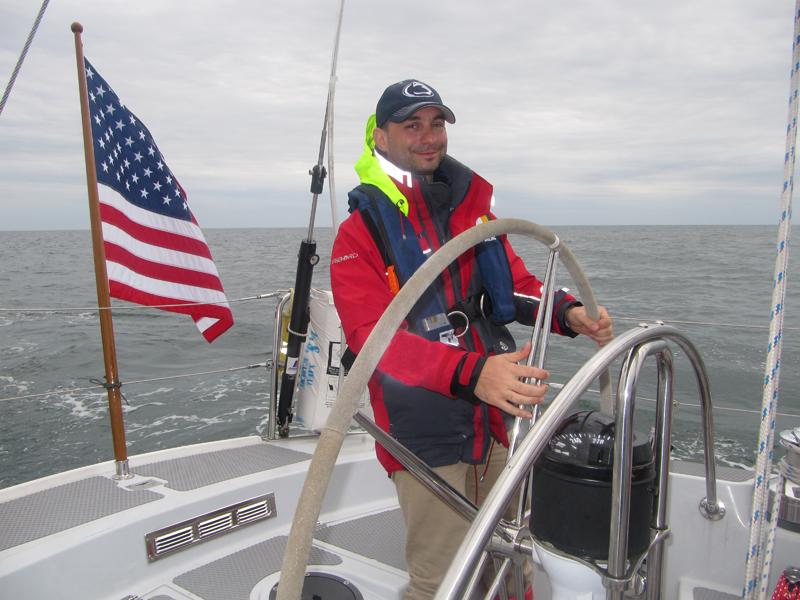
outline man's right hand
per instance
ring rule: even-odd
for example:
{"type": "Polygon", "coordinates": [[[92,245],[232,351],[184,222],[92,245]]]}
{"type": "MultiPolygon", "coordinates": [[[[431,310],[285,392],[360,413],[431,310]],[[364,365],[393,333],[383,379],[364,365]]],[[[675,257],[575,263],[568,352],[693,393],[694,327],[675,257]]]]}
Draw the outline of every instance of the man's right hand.
{"type": "Polygon", "coordinates": [[[541,403],[548,388],[547,385],[536,385],[523,383],[522,378],[536,378],[542,380],[546,379],[549,375],[548,371],[516,363],[526,360],[531,349],[531,344],[527,343],[521,350],[515,352],[490,356],[486,360],[474,390],[476,396],[484,402],[497,407],[503,411],[512,415],[524,418],[531,418],[533,414],[518,407],[521,405],[529,405],[541,403]]]}

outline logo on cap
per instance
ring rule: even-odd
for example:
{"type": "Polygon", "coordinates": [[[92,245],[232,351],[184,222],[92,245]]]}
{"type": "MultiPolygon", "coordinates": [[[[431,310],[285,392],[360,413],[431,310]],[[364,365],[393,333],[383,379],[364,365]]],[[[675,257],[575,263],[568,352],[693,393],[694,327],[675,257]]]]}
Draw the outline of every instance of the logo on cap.
{"type": "Polygon", "coordinates": [[[405,96],[413,98],[433,97],[434,93],[432,89],[423,83],[417,81],[413,81],[405,86],[402,92],[405,96]]]}

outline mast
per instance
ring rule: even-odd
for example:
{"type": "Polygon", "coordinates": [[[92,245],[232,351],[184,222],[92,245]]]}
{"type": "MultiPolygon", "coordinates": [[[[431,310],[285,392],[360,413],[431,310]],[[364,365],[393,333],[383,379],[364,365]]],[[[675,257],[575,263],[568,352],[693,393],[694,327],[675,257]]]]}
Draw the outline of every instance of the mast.
{"type": "Polygon", "coordinates": [[[118,372],[106,263],[100,216],[99,197],[89,108],[89,104],[81,34],[84,29],[80,23],[76,22],[71,25],[71,29],[74,34],[80,99],[85,161],[96,284],[105,373],[105,382],[104,386],[107,390],[116,470],[115,478],[124,479],[132,477],[128,462],[124,423],[121,401],[121,384],[118,372]]]}
{"type": "Polygon", "coordinates": [[[306,338],[309,319],[308,304],[313,270],[319,260],[313,235],[318,196],[322,193],[327,172],[323,164],[326,144],[328,125],[331,115],[336,68],[340,36],[345,0],[341,0],[335,37],[328,94],[317,162],[309,172],[312,179],[310,189],[312,196],[312,204],[307,237],[300,244],[288,334],[286,366],[281,378],[277,415],[278,432],[281,437],[287,437],[289,424],[292,420],[292,403],[299,363],[299,358],[301,347],[306,338]]]}

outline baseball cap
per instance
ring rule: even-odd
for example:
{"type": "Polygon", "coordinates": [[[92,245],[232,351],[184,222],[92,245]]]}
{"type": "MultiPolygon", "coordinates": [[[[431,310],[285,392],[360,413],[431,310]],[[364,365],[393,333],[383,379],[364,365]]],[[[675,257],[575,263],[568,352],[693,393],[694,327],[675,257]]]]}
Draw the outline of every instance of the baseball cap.
{"type": "Polygon", "coordinates": [[[382,127],[387,121],[401,122],[407,119],[417,111],[428,106],[436,106],[442,110],[445,120],[449,123],[455,123],[455,117],[452,111],[442,103],[441,97],[435,89],[419,80],[409,79],[388,86],[383,93],[376,106],[376,122],[378,127],[382,127]]]}

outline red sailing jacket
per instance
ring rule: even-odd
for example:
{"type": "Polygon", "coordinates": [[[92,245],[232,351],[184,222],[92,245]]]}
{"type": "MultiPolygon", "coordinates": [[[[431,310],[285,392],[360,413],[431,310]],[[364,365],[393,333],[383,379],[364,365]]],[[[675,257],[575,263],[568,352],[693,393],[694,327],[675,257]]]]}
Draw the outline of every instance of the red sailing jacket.
{"type": "MultiPolygon", "coordinates": [[[[458,462],[479,463],[485,459],[491,436],[507,446],[506,428],[501,411],[476,400],[474,388],[487,354],[513,349],[513,339],[504,328],[481,320],[473,323],[458,347],[425,339],[402,328],[396,333],[368,385],[376,423],[434,467],[458,462]]],[[[374,326],[394,296],[388,279],[385,260],[358,207],[365,193],[357,187],[350,195],[352,214],[340,226],[333,248],[331,263],[331,283],[335,302],[349,348],[358,354],[374,326]]],[[[492,188],[490,184],[448,156],[437,174],[449,182],[428,184],[407,174],[391,181],[408,201],[408,220],[397,210],[405,234],[416,236],[423,251],[435,252],[444,243],[491,214],[492,188]]],[[[481,280],[472,248],[440,275],[438,290],[448,308],[481,290],[481,280]]],[[[504,236],[502,240],[512,275],[515,292],[538,298],[543,284],[526,269],[504,236]]],[[[553,332],[574,335],[564,324],[564,312],[576,302],[569,294],[559,293],[554,313],[553,332]]],[[[386,450],[377,445],[378,459],[390,473],[403,468],[386,450]]],[[[378,201],[390,200],[375,186],[368,194],[378,201]]],[[[522,320],[531,323],[535,314],[532,309],[522,320]]]]}

